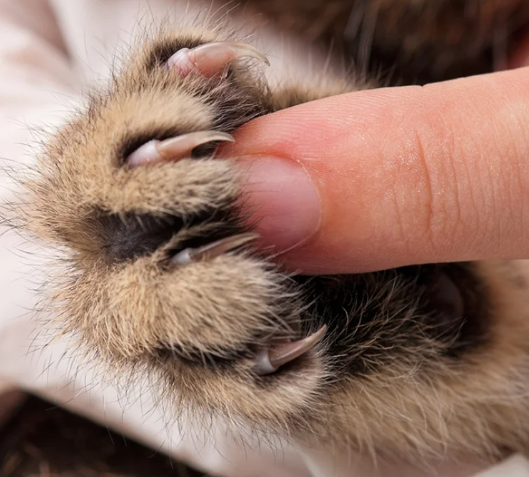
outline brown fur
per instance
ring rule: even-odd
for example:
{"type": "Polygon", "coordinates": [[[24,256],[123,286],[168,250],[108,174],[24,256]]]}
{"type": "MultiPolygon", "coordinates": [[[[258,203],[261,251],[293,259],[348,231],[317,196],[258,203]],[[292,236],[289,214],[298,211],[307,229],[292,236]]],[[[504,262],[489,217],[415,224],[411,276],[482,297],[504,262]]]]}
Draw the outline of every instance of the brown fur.
{"type": "Polygon", "coordinates": [[[250,0],[248,8],[263,12],[282,27],[294,31],[308,41],[332,43],[332,50],[341,57],[345,56],[359,67],[371,73],[382,73],[396,83],[424,83],[486,72],[505,63],[506,54],[515,42],[517,33],[529,20],[529,12],[524,2],[518,0],[290,0],[250,0]]]}
{"type": "MultiPolygon", "coordinates": [[[[177,49],[230,38],[220,29],[206,28],[186,31],[166,30],[137,49],[124,69],[116,75],[109,91],[91,98],[90,106],[55,136],[40,159],[33,179],[26,182],[28,198],[20,212],[32,233],[61,248],[66,255],[53,279],[51,295],[61,331],[75,336],[82,348],[118,370],[146,370],[176,407],[224,415],[235,423],[247,421],[257,430],[279,433],[311,443],[326,444],[339,453],[345,446],[412,460],[453,452],[497,456],[507,450],[526,450],[529,445],[529,297],[524,277],[529,277],[529,265],[524,261],[419,267],[347,277],[291,277],[261,253],[250,248],[179,268],[170,265],[168,259],[185,242],[251,229],[239,207],[242,176],[234,160],[214,160],[210,156],[130,170],[122,163],[126,153],[152,138],[163,138],[194,131],[214,129],[230,132],[253,117],[314,98],[366,87],[351,79],[317,78],[318,88],[285,87],[271,93],[254,67],[240,61],[219,77],[207,79],[194,74],[184,79],[163,67],[165,59],[177,49]],[[275,336],[299,337],[298,324],[303,336],[327,323],[329,334],[316,348],[270,376],[258,377],[252,371],[252,357],[275,336]],[[465,315],[460,317],[443,294],[444,276],[456,285],[465,302],[465,315]]],[[[376,7],[388,14],[404,5],[381,0],[376,7]]],[[[409,2],[405,8],[417,8],[425,2],[409,2]]],[[[431,39],[441,49],[443,40],[431,39]]],[[[437,16],[426,16],[425,25],[437,16]]],[[[456,15],[454,22],[466,22],[456,15]]]]}

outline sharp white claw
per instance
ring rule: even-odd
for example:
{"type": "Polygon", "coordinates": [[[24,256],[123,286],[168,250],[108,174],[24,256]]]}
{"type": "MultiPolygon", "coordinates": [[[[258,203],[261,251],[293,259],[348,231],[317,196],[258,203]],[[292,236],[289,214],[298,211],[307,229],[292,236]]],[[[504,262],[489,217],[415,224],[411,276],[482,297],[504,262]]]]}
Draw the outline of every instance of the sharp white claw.
{"type": "Polygon", "coordinates": [[[220,141],[235,142],[234,138],[230,135],[226,133],[215,131],[200,131],[182,135],[162,141],[152,140],[144,144],[127,157],[126,162],[130,167],[134,167],[163,162],[177,161],[183,158],[190,157],[192,150],[200,145],[215,141],[220,141]]]}
{"type": "Polygon", "coordinates": [[[323,325],[319,330],[303,339],[293,342],[281,344],[271,348],[260,350],[255,358],[255,363],[252,369],[256,374],[261,376],[274,373],[282,366],[290,362],[304,354],[313,348],[316,344],[322,340],[327,330],[327,326],[323,325]]]}
{"type": "Polygon", "coordinates": [[[184,48],[176,52],[168,61],[169,66],[175,68],[184,76],[188,75],[195,68],[204,76],[213,76],[222,71],[224,67],[233,61],[238,58],[245,57],[255,58],[269,66],[270,64],[266,56],[257,49],[250,45],[244,43],[234,42],[215,42],[202,45],[192,49],[184,48]]]}
{"type": "Polygon", "coordinates": [[[245,233],[222,239],[198,248],[187,248],[177,254],[171,258],[171,264],[182,266],[198,261],[212,259],[223,254],[257,239],[260,235],[253,233],[245,233]]]}

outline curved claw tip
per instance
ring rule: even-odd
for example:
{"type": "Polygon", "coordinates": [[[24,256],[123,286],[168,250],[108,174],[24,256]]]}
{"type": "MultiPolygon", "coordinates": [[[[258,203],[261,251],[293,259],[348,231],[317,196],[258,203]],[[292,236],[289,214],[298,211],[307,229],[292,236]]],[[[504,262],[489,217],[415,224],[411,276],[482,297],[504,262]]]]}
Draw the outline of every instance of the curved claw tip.
{"type": "Polygon", "coordinates": [[[171,138],[163,141],[151,140],[140,147],[127,157],[126,162],[130,167],[135,167],[150,164],[154,164],[162,162],[176,161],[191,156],[192,150],[199,146],[207,143],[216,141],[235,142],[235,139],[229,134],[217,131],[198,131],[171,138]]]}
{"type": "Polygon", "coordinates": [[[216,141],[235,142],[235,139],[229,134],[216,131],[200,131],[182,135],[174,138],[168,139],[164,141],[157,142],[156,148],[160,156],[165,160],[177,160],[189,156],[194,148],[207,143],[216,141]]]}
{"type": "Polygon", "coordinates": [[[254,47],[245,43],[235,42],[215,42],[202,45],[192,49],[184,48],[176,52],[168,61],[168,66],[176,68],[184,77],[196,68],[203,76],[212,76],[218,73],[227,65],[238,58],[247,57],[257,59],[270,67],[269,59],[260,51],[254,47]]]}
{"type": "Polygon", "coordinates": [[[328,327],[324,324],[320,329],[303,339],[293,342],[281,344],[272,348],[260,350],[255,359],[255,364],[252,369],[256,374],[261,376],[274,373],[282,366],[301,356],[312,349],[316,344],[322,340],[325,335],[328,327]]]}
{"type": "Polygon", "coordinates": [[[180,252],[171,259],[171,263],[175,265],[186,265],[192,262],[196,262],[202,260],[212,259],[246,244],[259,238],[259,235],[255,233],[244,233],[216,241],[198,248],[187,248],[180,252]]]}

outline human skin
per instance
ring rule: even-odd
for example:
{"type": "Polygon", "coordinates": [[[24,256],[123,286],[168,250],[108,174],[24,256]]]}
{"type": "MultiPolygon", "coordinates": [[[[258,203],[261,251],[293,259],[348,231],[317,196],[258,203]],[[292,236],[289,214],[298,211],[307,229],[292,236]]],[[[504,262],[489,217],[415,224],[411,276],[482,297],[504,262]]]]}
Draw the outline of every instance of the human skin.
{"type": "MultiPolygon", "coordinates": [[[[529,258],[529,107],[529,68],[511,70],[424,86],[399,87],[356,92],[304,104],[253,120],[237,132],[235,144],[224,149],[222,154],[239,156],[248,171],[246,204],[254,213],[262,245],[284,252],[277,258],[290,268],[312,274],[360,272],[423,263],[491,259],[529,258]]],[[[524,66],[523,43],[510,66],[524,66]]]]}

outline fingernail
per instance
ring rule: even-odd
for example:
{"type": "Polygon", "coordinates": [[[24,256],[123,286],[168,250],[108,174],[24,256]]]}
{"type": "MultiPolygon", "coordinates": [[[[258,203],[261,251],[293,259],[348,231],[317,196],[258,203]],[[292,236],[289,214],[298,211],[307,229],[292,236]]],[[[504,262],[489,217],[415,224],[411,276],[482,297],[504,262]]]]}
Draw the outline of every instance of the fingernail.
{"type": "Polygon", "coordinates": [[[305,242],[315,234],[319,228],[321,219],[321,203],[318,191],[308,174],[301,165],[291,160],[272,157],[253,157],[241,159],[245,172],[244,188],[246,193],[244,206],[251,214],[251,222],[256,224],[256,231],[262,236],[262,245],[271,246],[278,251],[289,249],[305,242]]]}

